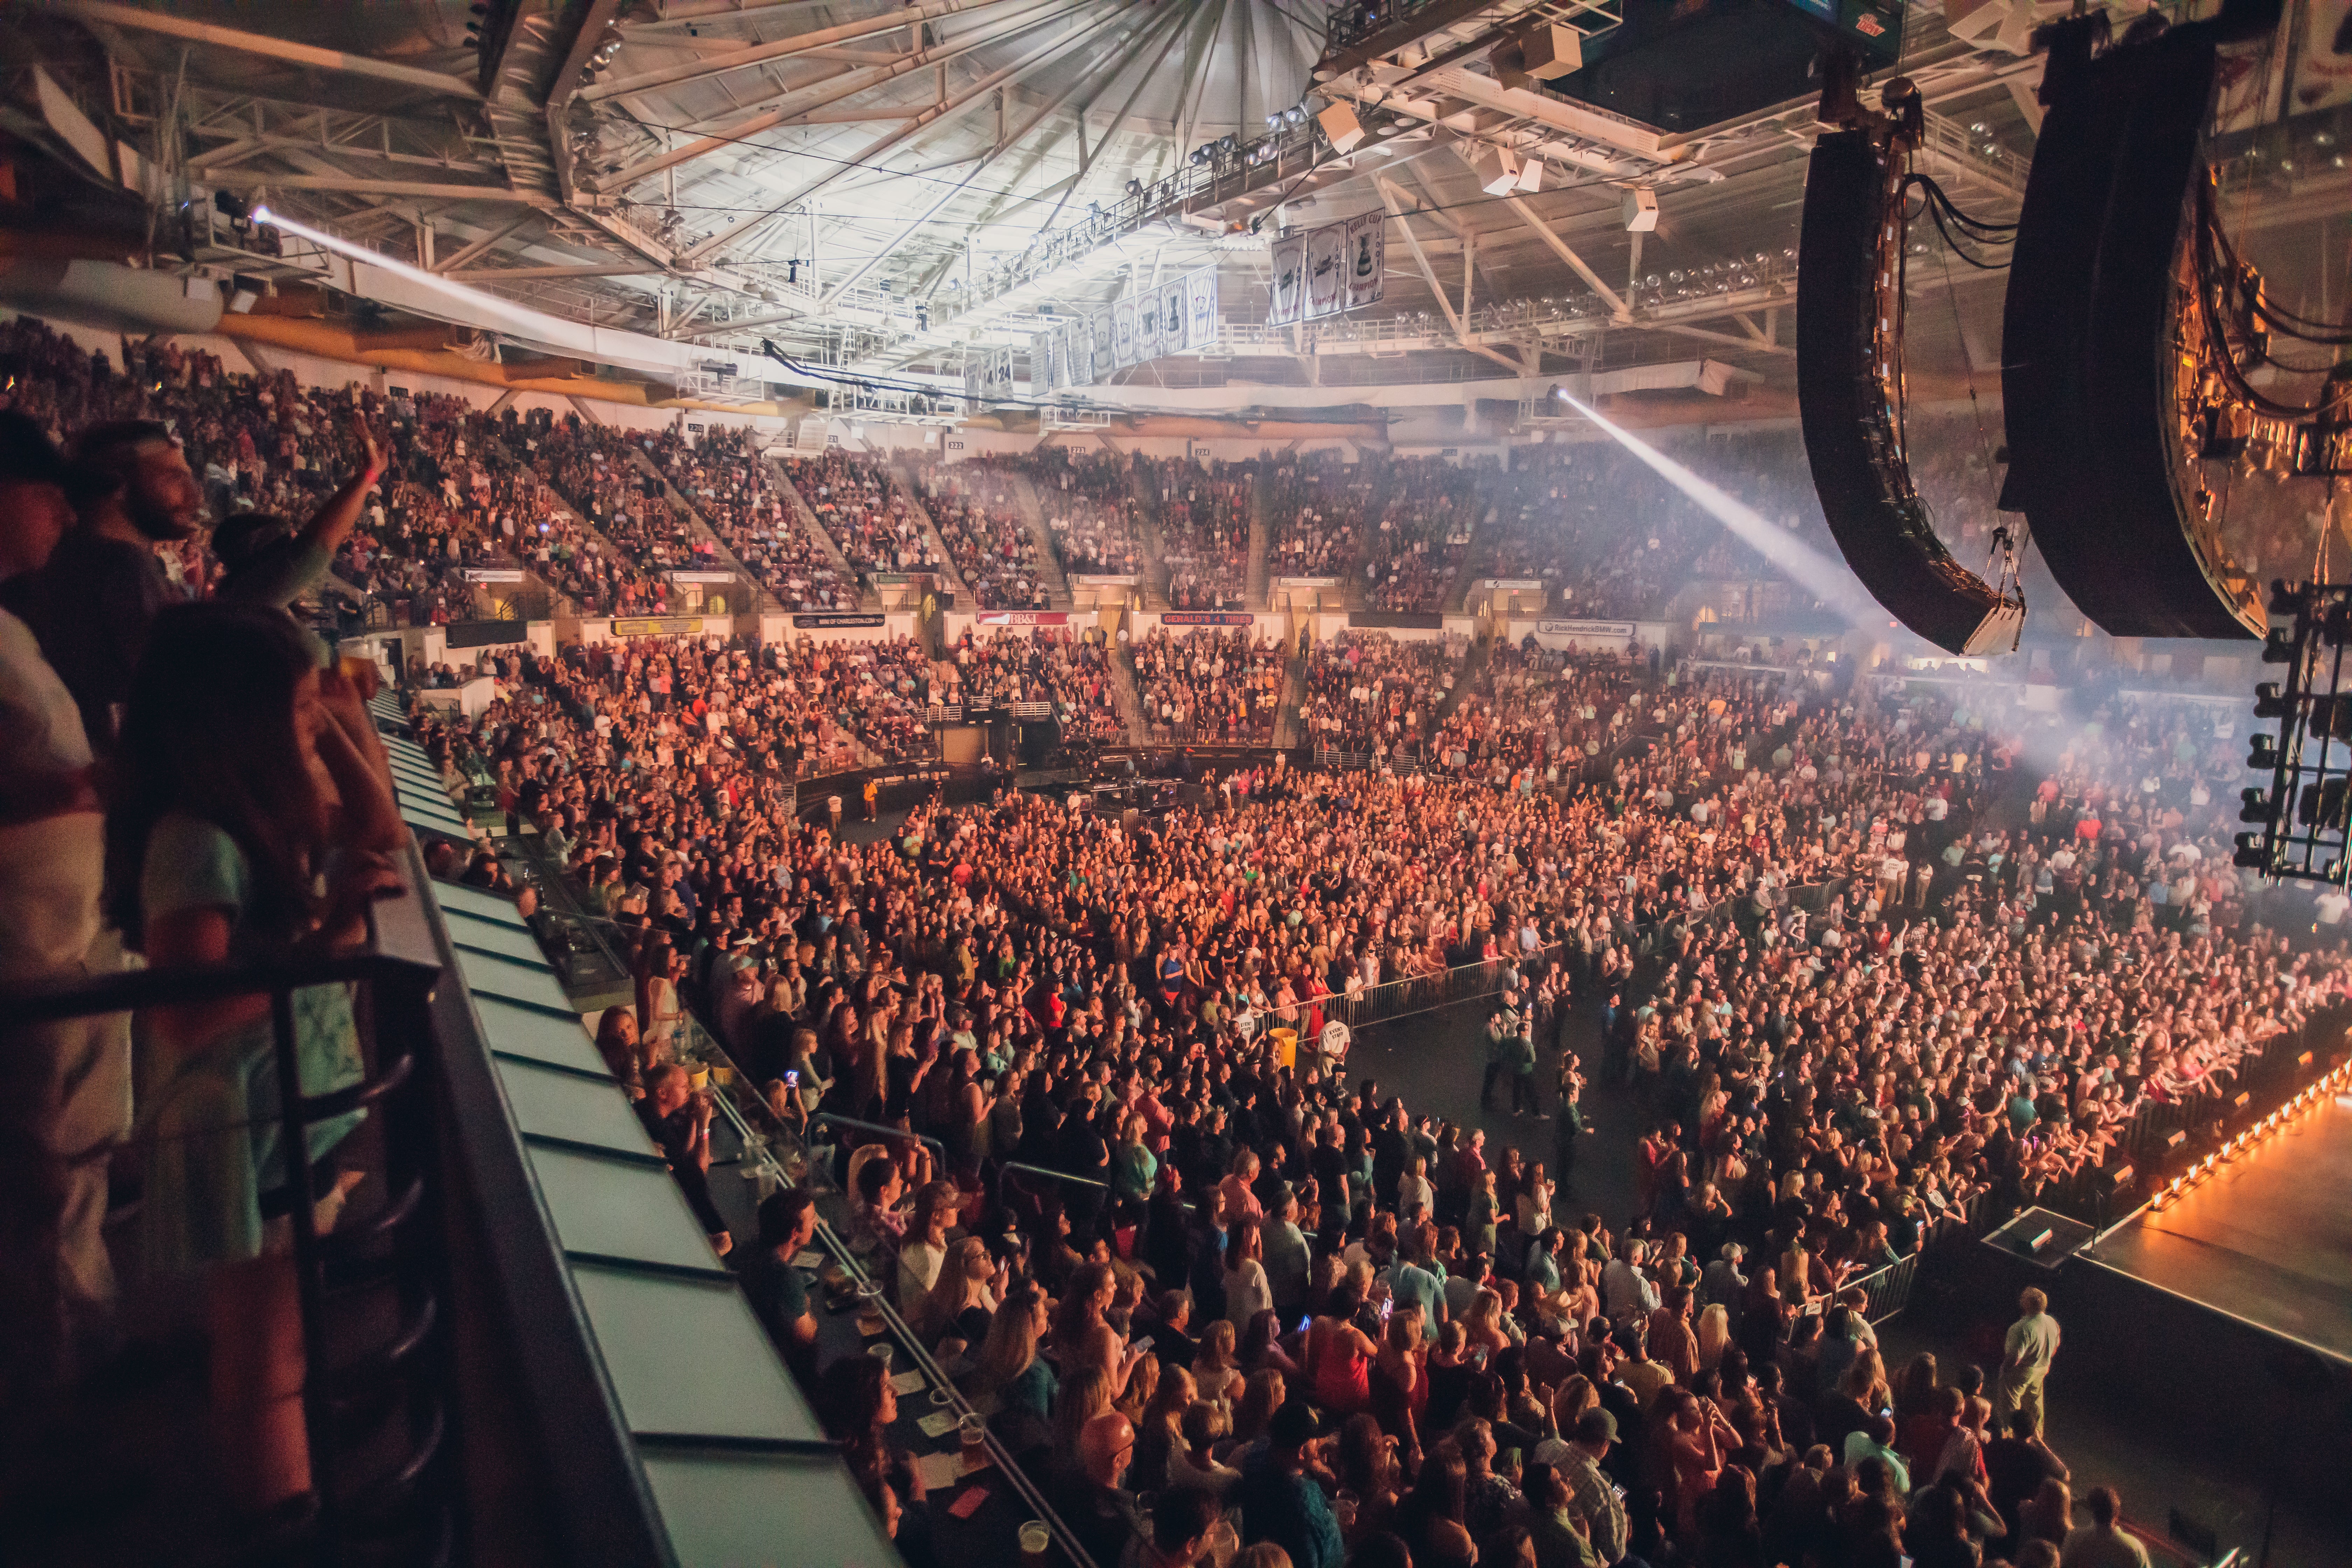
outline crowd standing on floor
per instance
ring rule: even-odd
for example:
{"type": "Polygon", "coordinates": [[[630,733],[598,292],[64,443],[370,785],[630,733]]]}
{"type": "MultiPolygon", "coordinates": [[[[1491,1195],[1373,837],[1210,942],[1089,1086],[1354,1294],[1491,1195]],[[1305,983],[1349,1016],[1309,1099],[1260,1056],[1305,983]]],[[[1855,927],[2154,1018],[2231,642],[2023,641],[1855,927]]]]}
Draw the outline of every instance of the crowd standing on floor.
{"type": "MultiPolygon", "coordinates": [[[[2196,703],[2086,692],[2058,720],[1979,696],[1757,671],[1656,679],[1646,664],[1496,648],[1442,718],[1459,649],[1359,639],[1309,674],[1310,710],[1437,766],[1336,772],[1237,766],[1170,813],[1126,818],[1013,791],[969,806],[924,804],[861,843],[797,812],[786,786],[856,757],[924,757],[936,671],[912,641],[748,643],[646,637],[498,656],[501,692],[475,718],[419,710],[419,739],[453,778],[492,777],[514,833],[540,836],[626,947],[634,997],[601,1019],[597,1044],[884,1513],[920,1500],[873,1358],[809,1366],[805,1192],[770,1198],[755,1236],[730,1236],[694,1152],[707,1121],[676,1059],[694,1016],[789,1122],[825,1110],[902,1132],[831,1149],[846,1237],[1037,1476],[1095,1563],[1161,1568],[1235,1547],[1264,1563],[1806,1564],[1840,1568],[2137,1562],[2105,1488],[2074,1526],[2066,1468],[2038,1435],[2061,1330],[2030,1291],[1993,1366],[1885,1365],[1868,1323],[1868,1279],[1948,1226],[1997,1219],[2097,1169],[2141,1108],[2228,1089],[2252,1053],[2341,1001],[2341,933],[2291,942],[2228,859],[2233,745],[2196,703]],[[1487,1078],[1530,1132],[1502,1151],[1321,1061],[1321,1026],[1378,992],[1468,968],[1486,984],[1487,1078]],[[1643,1110],[1633,1214],[1573,1208],[1586,1074],[1619,1075],[1643,1110]],[[1602,1021],[1598,1059],[1555,1048],[1572,1007],[1602,1021]]],[[[204,550],[210,435],[14,391],[0,425],[0,710],[11,736],[0,837],[0,979],[27,984],[118,964],[126,947],[161,971],[351,941],[404,838],[363,688],[288,616],[392,465],[369,417],[326,426],[266,386],[285,449],[349,458],[278,498],[310,502],[204,550]]],[[[264,1510],[309,1486],[285,1217],[261,1209],[284,1159],[255,1128],[273,1055],[266,1005],[155,1009],[135,1098],[127,1020],[13,1029],[8,1064],[58,1088],[7,1100],[7,1152],[42,1174],[7,1194],[12,1232],[39,1238],[48,1296],[0,1352],[47,1375],[102,1346],[124,1276],[203,1302],[230,1490],[264,1510]],[[106,1147],[143,1143],[135,1231],[110,1242],[106,1147]]],[[[697,536],[606,437],[559,426],[524,450],[651,561],[694,558],[697,536]]],[[[361,1070],[349,993],[325,985],[297,995],[298,1068],[310,1093],[349,1087],[361,1070]]],[[[1094,681],[1099,650],[1040,637],[975,646],[956,683],[1094,681]]],[[[1248,684],[1257,648],[1171,643],[1248,684]]],[[[355,1114],[313,1131],[322,1160],[361,1124],[355,1114]]]]}

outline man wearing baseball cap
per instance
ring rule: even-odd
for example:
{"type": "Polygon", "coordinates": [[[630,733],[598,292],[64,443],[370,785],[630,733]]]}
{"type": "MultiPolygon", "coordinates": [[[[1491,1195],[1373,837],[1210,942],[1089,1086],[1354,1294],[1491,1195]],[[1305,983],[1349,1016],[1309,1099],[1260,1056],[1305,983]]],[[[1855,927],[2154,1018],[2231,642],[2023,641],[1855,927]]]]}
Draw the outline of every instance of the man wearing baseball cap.
{"type": "Polygon", "coordinates": [[[1597,1407],[1585,1411],[1578,1420],[1565,1456],[1557,1463],[1558,1473],[1567,1481],[1573,1503],[1589,1521],[1591,1547],[1605,1568],[1625,1558],[1628,1538],[1628,1522],[1623,1502],[1612,1482],[1601,1468],[1619,1436],[1616,1417],[1608,1410],[1597,1407]]]}

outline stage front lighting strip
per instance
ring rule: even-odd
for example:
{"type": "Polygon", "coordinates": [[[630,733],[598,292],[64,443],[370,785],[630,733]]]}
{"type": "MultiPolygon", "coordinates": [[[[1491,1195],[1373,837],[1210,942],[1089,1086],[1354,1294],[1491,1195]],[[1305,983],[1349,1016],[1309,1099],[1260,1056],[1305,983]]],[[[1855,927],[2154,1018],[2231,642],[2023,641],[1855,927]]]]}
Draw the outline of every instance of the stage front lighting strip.
{"type": "Polygon", "coordinates": [[[2289,1131],[2339,1089],[2352,1086],[2352,1063],[2339,1066],[2302,1090],[2297,1095],[2159,1187],[2149,1201],[2149,1211],[2160,1214],[2214,1174],[2277,1135],[2289,1131]]]}

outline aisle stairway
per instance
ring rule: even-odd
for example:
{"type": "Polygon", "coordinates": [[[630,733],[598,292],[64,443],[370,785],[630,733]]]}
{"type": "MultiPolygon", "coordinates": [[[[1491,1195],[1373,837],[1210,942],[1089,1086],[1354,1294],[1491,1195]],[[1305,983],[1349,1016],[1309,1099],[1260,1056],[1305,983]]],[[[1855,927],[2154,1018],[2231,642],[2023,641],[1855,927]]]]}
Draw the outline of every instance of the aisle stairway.
{"type": "Polygon", "coordinates": [[[997,477],[1005,479],[1026,524],[1039,556],[1038,580],[1047,588],[1051,610],[1067,611],[1074,603],[1051,528],[1046,520],[1043,499],[1026,475],[997,469],[997,477]]]}
{"type": "Polygon", "coordinates": [[[698,507],[635,441],[628,443],[633,461],[642,472],[661,483],[666,500],[682,510],[693,525],[696,536],[709,545],[720,567],[735,574],[752,588],[759,611],[782,614],[784,606],[764,582],[733,553],[698,507]]]}
{"type": "Polygon", "coordinates": [[[1114,644],[1109,663],[1116,706],[1128,729],[1130,743],[1139,746],[1150,744],[1150,726],[1143,716],[1141,697],[1127,644],[1114,644]]]}
{"type": "Polygon", "coordinates": [[[1472,582],[1493,574],[1488,567],[1502,531],[1491,505],[1486,513],[1473,524],[1472,533],[1454,578],[1442,601],[1442,609],[1448,614],[1460,614],[1465,610],[1472,582]]]}
{"type": "Polygon", "coordinates": [[[908,470],[894,461],[887,469],[896,492],[904,496],[933,554],[940,563],[941,585],[955,595],[958,606],[977,608],[976,601],[962,579],[959,570],[923,500],[921,489],[908,470]]]}
{"type": "Polygon", "coordinates": [[[1304,738],[1302,712],[1307,679],[1307,658],[1299,652],[1295,639],[1286,661],[1286,670],[1281,705],[1278,710],[1275,739],[1276,747],[1286,749],[1300,745],[1304,738]]]}
{"type": "Polygon", "coordinates": [[[1245,602],[1253,611],[1265,612],[1269,608],[1269,567],[1271,528],[1267,496],[1270,486],[1263,463],[1253,471],[1251,495],[1251,525],[1245,576],[1245,602]]]}
{"type": "Polygon", "coordinates": [[[1169,606],[1169,574],[1164,558],[1159,524],[1160,505],[1156,486],[1149,477],[1150,470],[1129,469],[1130,492],[1138,503],[1138,534],[1144,556],[1138,586],[1142,609],[1165,611],[1169,606]]]}
{"type": "Polygon", "coordinates": [[[852,566],[838,542],[820,521],[793,483],[783,463],[771,453],[762,457],[798,524],[820,545],[843,582],[857,582],[860,585],[859,609],[875,613],[882,609],[878,590],[852,566]]]}

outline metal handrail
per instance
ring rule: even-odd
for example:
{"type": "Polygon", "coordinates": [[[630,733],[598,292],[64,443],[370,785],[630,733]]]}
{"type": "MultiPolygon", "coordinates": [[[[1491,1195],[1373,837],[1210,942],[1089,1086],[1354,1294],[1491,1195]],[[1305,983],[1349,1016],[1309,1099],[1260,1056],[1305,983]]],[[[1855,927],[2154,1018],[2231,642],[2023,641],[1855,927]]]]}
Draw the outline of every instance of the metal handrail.
{"type": "Polygon", "coordinates": [[[912,1140],[935,1150],[944,1164],[946,1146],[938,1139],[907,1130],[842,1116],[833,1112],[815,1112],[808,1119],[812,1126],[821,1123],[852,1128],[891,1139],[912,1140]]]}

